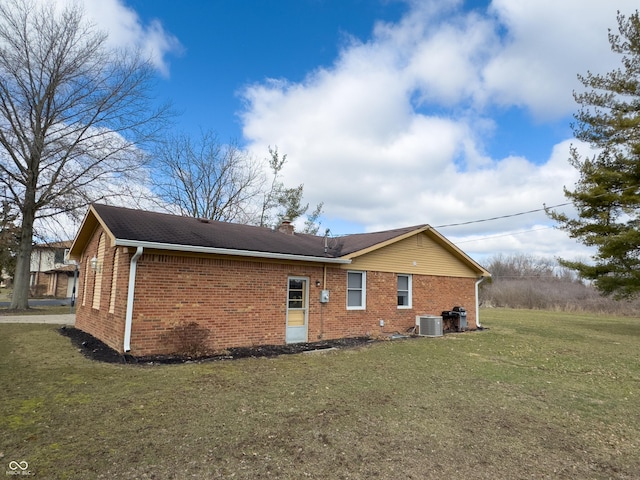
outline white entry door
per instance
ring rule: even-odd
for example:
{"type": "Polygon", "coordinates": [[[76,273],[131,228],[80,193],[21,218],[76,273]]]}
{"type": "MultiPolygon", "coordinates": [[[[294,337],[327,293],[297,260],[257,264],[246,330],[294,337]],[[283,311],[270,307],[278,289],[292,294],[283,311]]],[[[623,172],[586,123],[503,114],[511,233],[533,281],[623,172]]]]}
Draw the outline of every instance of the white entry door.
{"type": "Polygon", "coordinates": [[[307,342],[308,304],[308,288],[309,280],[305,277],[288,277],[288,283],[287,296],[286,343],[294,343],[307,342]]]}

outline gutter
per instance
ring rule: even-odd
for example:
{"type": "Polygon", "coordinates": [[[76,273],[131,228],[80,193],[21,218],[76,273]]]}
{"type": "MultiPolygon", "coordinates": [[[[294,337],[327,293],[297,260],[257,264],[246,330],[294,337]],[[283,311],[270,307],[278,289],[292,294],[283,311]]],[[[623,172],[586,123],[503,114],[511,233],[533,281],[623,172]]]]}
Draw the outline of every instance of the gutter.
{"type": "Polygon", "coordinates": [[[353,262],[350,259],[340,258],[332,258],[268,252],[252,251],[233,249],[187,245],[120,239],[115,239],[115,246],[121,246],[174,251],[225,255],[282,260],[302,261],[323,263],[342,264],[349,264],[353,262]]]}
{"type": "Polygon", "coordinates": [[[132,258],[130,263],[129,282],[127,300],[125,324],[124,343],[123,347],[125,354],[131,350],[130,345],[132,326],[132,321],[134,298],[134,290],[136,281],[137,261],[143,253],[143,246],[138,246],[136,251],[132,258]]]}
{"type": "Polygon", "coordinates": [[[479,286],[487,277],[482,276],[476,281],[475,286],[475,301],[476,323],[476,328],[479,329],[483,329],[483,328],[480,322],[479,307],[479,296],[478,289],[479,291],[479,286]]]}

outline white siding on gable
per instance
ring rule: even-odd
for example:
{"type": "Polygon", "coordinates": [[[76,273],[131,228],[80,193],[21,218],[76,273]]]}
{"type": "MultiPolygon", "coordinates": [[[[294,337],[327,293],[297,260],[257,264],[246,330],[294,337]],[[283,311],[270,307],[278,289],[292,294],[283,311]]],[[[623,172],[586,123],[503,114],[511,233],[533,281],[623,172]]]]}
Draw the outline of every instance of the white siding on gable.
{"type": "Polygon", "coordinates": [[[33,248],[30,259],[30,272],[45,272],[64,266],[64,253],[65,249],[64,246],[51,246],[35,245],[33,248]]]}
{"type": "Polygon", "coordinates": [[[40,248],[36,246],[33,249],[30,259],[30,272],[43,272],[51,270],[55,268],[55,261],[54,263],[55,251],[51,249],[40,248]]]}

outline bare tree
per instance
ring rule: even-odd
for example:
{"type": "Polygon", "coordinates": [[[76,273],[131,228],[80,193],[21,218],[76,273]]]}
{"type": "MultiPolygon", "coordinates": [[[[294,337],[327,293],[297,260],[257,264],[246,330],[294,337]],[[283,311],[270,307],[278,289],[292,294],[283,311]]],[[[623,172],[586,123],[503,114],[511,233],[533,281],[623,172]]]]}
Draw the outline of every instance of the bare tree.
{"type": "Polygon", "coordinates": [[[557,266],[557,262],[552,259],[520,253],[510,255],[496,254],[488,260],[487,269],[491,272],[493,280],[504,279],[533,278],[545,278],[554,277],[557,266]]]}
{"type": "Polygon", "coordinates": [[[60,11],[55,9],[53,3],[37,4],[30,0],[3,0],[0,4],[0,181],[7,189],[7,195],[20,213],[21,231],[11,308],[28,309],[29,268],[35,219],[79,210],[92,201],[107,199],[119,190],[110,185],[127,185],[145,159],[139,147],[152,138],[167,118],[168,108],[151,109],[150,89],[155,75],[151,63],[134,52],[109,50],[106,46],[107,35],[98,31],[84,20],[83,13],[76,5],[60,11]]]}
{"type": "Polygon", "coordinates": [[[213,131],[203,131],[196,140],[185,134],[172,135],[161,144],[155,153],[153,181],[155,192],[168,210],[173,211],[177,209],[180,214],[213,220],[243,223],[250,223],[255,214],[251,209],[255,204],[255,199],[260,195],[263,183],[262,167],[256,162],[234,142],[223,144],[213,131]]]}

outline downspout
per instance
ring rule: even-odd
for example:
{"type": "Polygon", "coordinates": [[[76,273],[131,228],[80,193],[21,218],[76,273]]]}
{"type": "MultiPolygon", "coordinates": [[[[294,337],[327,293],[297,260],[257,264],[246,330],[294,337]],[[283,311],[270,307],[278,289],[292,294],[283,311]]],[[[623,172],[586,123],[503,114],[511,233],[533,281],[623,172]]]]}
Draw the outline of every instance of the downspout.
{"type": "Polygon", "coordinates": [[[478,288],[481,283],[487,278],[483,276],[482,276],[476,281],[475,286],[475,306],[476,324],[476,328],[479,329],[483,329],[483,328],[480,322],[479,307],[479,294],[478,292],[479,288],[478,288]]]}
{"type": "Polygon", "coordinates": [[[137,266],[137,261],[143,253],[143,247],[139,246],[131,259],[130,266],[126,313],[125,323],[124,342],[123,348],[125,353],[131,350],[130,345],[132,325],[132,321],[134,298],[134,294],[137,266]]]}

